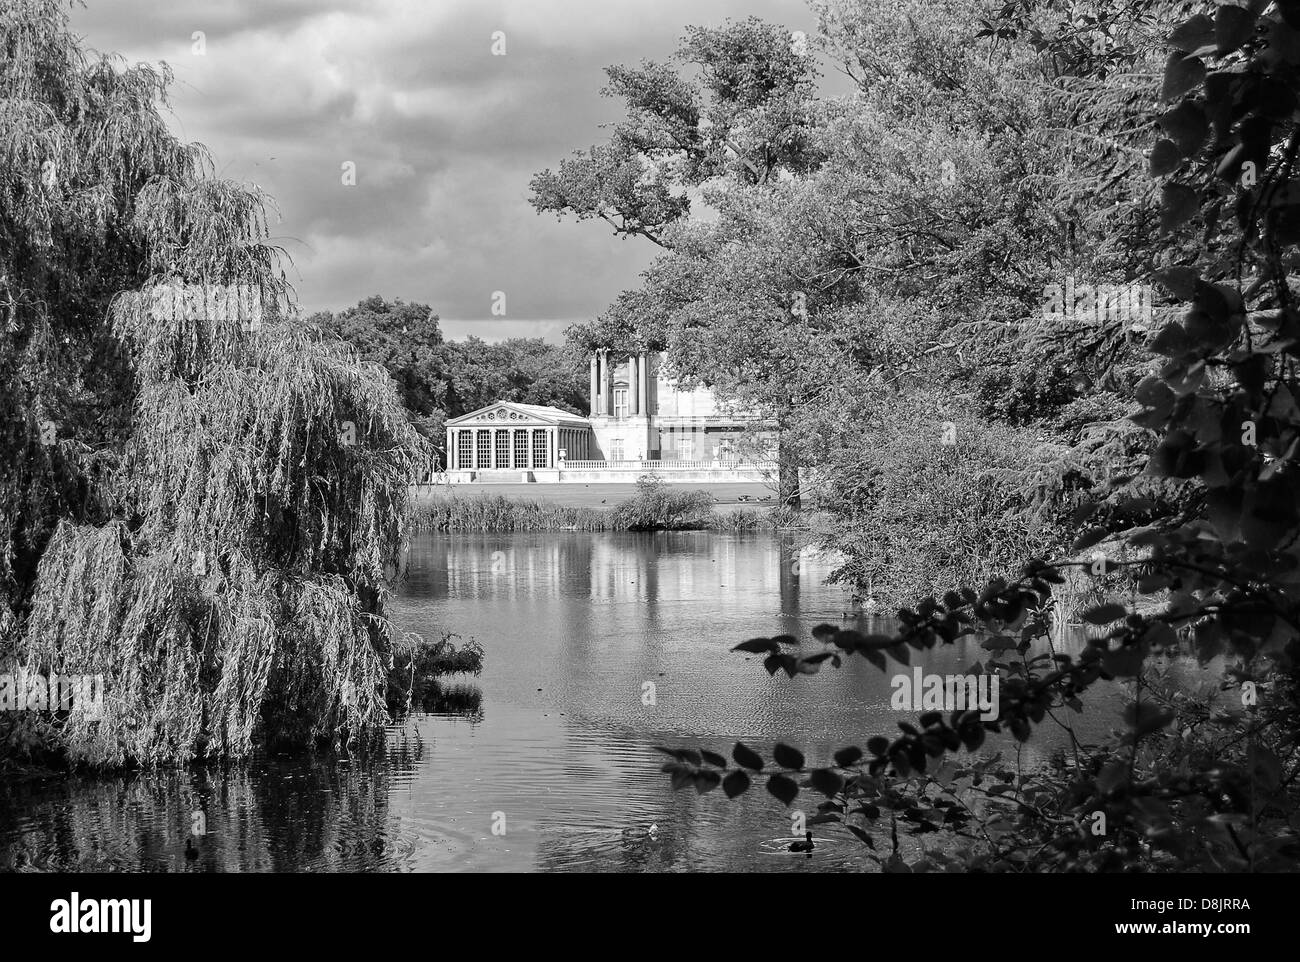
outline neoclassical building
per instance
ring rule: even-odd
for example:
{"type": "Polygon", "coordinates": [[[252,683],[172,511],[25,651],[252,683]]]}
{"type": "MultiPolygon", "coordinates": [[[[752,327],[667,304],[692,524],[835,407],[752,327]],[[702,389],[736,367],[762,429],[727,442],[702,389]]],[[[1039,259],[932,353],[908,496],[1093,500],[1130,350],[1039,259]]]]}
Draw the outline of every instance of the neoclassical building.
{"type": "Polygon", "coordinates": [[[553,407],[509,402],[498,402],[447,422],[447,455],[449,471],[527,471],[535,469],[554,469],[563,458],[589,455],[591,445],[591,425],[587,419],[553,407]]]}
{"type": "Polygon", "coordinates": [[[551,407],[500,401],[447,422],[448,470],[453,481],[517,480],[596,480],[591,472],[635,476],[643,471],[691,473],[694,480],[712,480],[695,474],[724,472],[718,479],[760,480],[757,470],[764,459],[741,449],[741,439],[757,422],[751,413],[724,408],[707,388],[684,390],[664,375],[660,355],[650,351],[624,357],[600,350],[589,359],[591,408],[587,418],[551,407]]]}

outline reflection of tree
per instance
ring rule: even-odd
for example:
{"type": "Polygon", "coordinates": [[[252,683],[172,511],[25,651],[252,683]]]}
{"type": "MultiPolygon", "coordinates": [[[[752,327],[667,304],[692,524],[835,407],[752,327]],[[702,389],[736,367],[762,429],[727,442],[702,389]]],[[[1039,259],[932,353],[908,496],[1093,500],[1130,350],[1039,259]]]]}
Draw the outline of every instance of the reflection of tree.
{"type": "Polygon", "coordinates": [[[801,573],[800,550],[785,539],[777,541],[778,555],[778,580],[779,596],[783,613],[790,615],[796,615],[799,609],[801,573]]]}
{"type": "Polygon", "coordinates": [[[26,826],[0,836],[0,871],[36,868],[70,871],[400,871],[404,858],[396,819],[387,809],[390,780],[414,769],[421,759],[421,742],[391,735],[383,756],[264,758],[229,768],[213,767],[90,780],[73,777],[49,784],[15,786],[0,794],[0,824],[26,826]],[[197,811],[206,822],[206,835],[191,835],[197,811]],[[200,855],[194,861],[185,859],[186,841],[192,839],[200,855]]]}

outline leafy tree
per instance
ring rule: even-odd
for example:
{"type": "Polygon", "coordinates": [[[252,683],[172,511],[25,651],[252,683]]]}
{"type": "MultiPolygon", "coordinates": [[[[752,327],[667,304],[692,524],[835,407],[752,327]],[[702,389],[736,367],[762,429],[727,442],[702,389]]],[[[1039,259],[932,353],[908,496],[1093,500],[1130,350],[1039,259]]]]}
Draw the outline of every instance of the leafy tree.
{"type": "Polygon", "coordinates": [[[442,370],[440,349],[444,343],[437,315],[425,304],[406,304],[399,299],[390,303],[377,294],[336,315],[329,312],[320,312],[308,318],[308,323],[349,344],[364,358],[382,365],[397,384],[404,404],[416,416],[429,416],[438,406],[438,389],[442,370]]]}
{"type": "MultiPolygon", "coordinates": [[[[603,92],[627,103],[628,120],[614,127],[609,143],[563,161],[557,173],[546,169],[534,177],[532,204],[539,211],[608,221],[619,235],[642,235],[670,253],[667,271],[675,273],[679,264],[671,255],[689,259],[696,239],[687,227],[693,194],[712,202],[732,188],[763,190],[817,166],[821,159],[813,135],[816,124],[814,94],[817,72],[813,61],[785,29],[751,18],[717,28],[689,27],[674,60],[695,70],[687,75],[669,65],[646,61],[638,67],[612,66],[605,71],[610,81],[603,92]]],[[[663,308],[650,315],[626,313],[627,308],[643,308],[645,300],[629,294],[593,325],[570,332],[574,343],[583,349],[666,350],[676,374],[686,384],[703,383],[718,390],[722,397],[753,402],[734,393],[734,358],[718,358],[706,352],[684,355],[672,328],[685,324],[698,332],[708,328],[720,343],[735,345],[736,331],[715,322],[741,309],[752,329],[771,329],[771,298],[783,293],[770,285],[753,288],[758,303],[736,304],[741,288],[698,308],[691,319],[673,318],[663,308]]],[[[781,500],[798,507],[798,467],[792,446],[781,443],[781,500]]],[[[784,431],[792,400],[789,392],[776,391],[763,410],[784,431]]],[[[763,357],[769,366],[777,363],[771,355],[763,357]]]]}
{"type": "MultiPolygon", "coordinates": [[[[162,119],[169,74],[83,52],[59,0],[10,0],[0,11],[0,295],[0,417],[6,437],[0,457],[0,585],[6,652],[32,672],[105,675],[107,713],[97,721],[77,702],[39,734],[74,760],[111,764],[247,754],[259,742],[329,740],[377,732],[388,718],[383,687],[398,639],[384,615],[384,601],[400,564],[408,484],[422,473],[430,452],[411,428],[389,377],[294,320],[278,250],[267,241],[267,199],[258,192],[217,178],[205,149],[176,140],[162,119]]],[[[29,744],[21,728],[35,713],[5,713],[5,744],[29,744]]]]}
{"type": "MultiPolygon", "coordinates": [[[[1295,459],[1300,447],[1300,409],[1295,405],[1296,159],[1300,149],[1295,90],[1300,89],[1300,7],[1290,3],[1244,7],[1224,3],[1183,18],[1170,35],[1160,92],[1150,91],[1151,172],[1159,181],[1161,235],[1150,246],[1157,277],[1185,313],[1164,323],[1148,344],[1158,365],[1136,388],[1135,422],[1155,436],[1143,474],[1184,490],[1177,511],[1154,519],[1138,478],[1079,508],[1074,552],[1095,552],[1089,561],[1028,561],[1017,580],[994,579],[981,591],[963,588],[900,610],[898,631],[872,635],[820,625],[812,634],[829,647],[813,656],[794,653],[791,637],[752,639],[737,648],[763,654],[768,672],[810,673],[858,654],[876,665],[980,632],[991,655],[980,671],[998,675],[1002,694],[995,719],[972,711],[926,712],[895,736],[882,734],[836,752],[829,764],[815,766],[797,749],[779,743],[769,759],[738,743],[731,758],[695,749],[666,749],[673,785],[740,795],[762,776],[769,792],[789,806],[805,787],[824,797],[815,820],[842,822],[874,852],[882,824],[889,827],[890,852],[874,856],[888,872],[937,868],[1105,870],[1129,869],[1261,871],[1293,869],[1300,852],[1294,819],[1300,756],[1296,675],[1300,525],[1295,459]],[[1041,723],[1080,709],[1097,682],[1114,678],[1132,683],[1123,735],[1111,745],[1078,744],[1052,768],[1029,772],[994,759],[968,761],[947,756],[980,749],[989,733],[1005,732],[1024,743],[1041,723]],[[1122,581],[1144,597],[1142,605],[1106,601],[1086,613],[1097,634],[1078,656],[1033,648],[1049,632],[1048,603],[1070,567],[1122,581]],[[1198,694],[1171,685],[1158,665],[1163,655],[1192,652],[1205,667],[1222,658],[1224,691],[1198,694]],[[958,842],[908,861],[902,837],[943,833],[958,842]]],[[[1025,28],[1027,17],[1071,13],[1054,4],[1018,4],[984,22],[989,35],[1004,39],[1028,35],[1035,45],[1064,33],[1025,28]]]]}
{"type": "Polygon", "coordinates": [[[308,323],[352,346],[365,360],[380,364],[395,381],[413,424],[445,461],[445,421],[500,400],[554,406],[577,413],[589,410],[587,371],[569,352],[540,338],[514,338],[493,344],[472,336],[461,342],[444,342],[436,314],[426,305],[387,301],[377,294],[339,313],[321,312],[309,317],[308,323]]]}

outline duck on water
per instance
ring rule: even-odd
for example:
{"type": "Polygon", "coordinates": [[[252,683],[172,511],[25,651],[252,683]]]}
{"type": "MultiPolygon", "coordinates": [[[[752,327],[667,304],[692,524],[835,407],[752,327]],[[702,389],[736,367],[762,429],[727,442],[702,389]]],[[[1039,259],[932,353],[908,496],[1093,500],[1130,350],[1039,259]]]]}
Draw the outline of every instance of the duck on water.
{"type": "Polygon", "coordinates": [[[805,839],[802,841],[796,841],[789,844],[788,850],[792,852],[802,852],[811,853],[815,847],[811,831],[809,830],[805,832],[805,839]]]}

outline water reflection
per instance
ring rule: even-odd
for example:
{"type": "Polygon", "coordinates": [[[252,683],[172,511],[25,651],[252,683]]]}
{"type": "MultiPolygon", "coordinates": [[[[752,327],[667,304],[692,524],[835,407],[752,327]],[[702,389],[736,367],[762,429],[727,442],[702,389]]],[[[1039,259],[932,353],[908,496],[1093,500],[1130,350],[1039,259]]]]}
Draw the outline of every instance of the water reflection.
{"type": "Polygon", "coordinates": [[[418,742],[396,737],[378,757],[349,759],[328,756],[263,759],[246,765],[148,773],[109,779],[74,778],[9,786],[0,796],[0,870],[204,872],[303,871],[390,871],[403,869],[415,846],[388,809],[393,780],[416,769],[422,757],[418,742]],[[198,854],[187,858],[187,842],[198,854]]]}
{"type": "MultiPolygon", "coordinates": [[[[834,826],[817,826],[818,846],[810,858],[788,853],[789,813],[761,789],[730,803],[718,793],[671,792],[655,744],[729,748],[737,739],[768,748],[778,737],[803,746],[811,764],[825,764],[834,749],[895,728],[889,676],[857,658],[815,676],[769,677],[756,659],[728,651],[741,638],[786,633],[805,638],[817,622],[843,623],[848,606],[845,593],[823,583],[837,562],[769,533],[576,533],[430,536],[411,546],[409,579],[393,607],[399,626],[432,637],[446,630],[481,642],[486,652],[482,677],[444,680],[430,713],[413,715],[389,732],[386,751],[367,756],[263,759],[242,767],[96,781],[76,780],[0,789],[0,867],[190,871],[669,870],[818,871],[867,867],[861,844],[834,826]],[[196,809],[208,819],[197,859],[186,860],[185,845],[196,809]]],[[[976,639],[912,656],[928,672],[954,674],[989,656],[976,639]]],[[[1065,731],[1047,724],[1029,747],[999,746],[1029,766],[1068,742],[1065,731]]],[[[1083,740],[1096,739],[1115,723],[1119,694],[1075,717],[1083,740]]],[[[1073,636],[1064,643],[1077,653],[1084,639],[1073,636]]]]}

